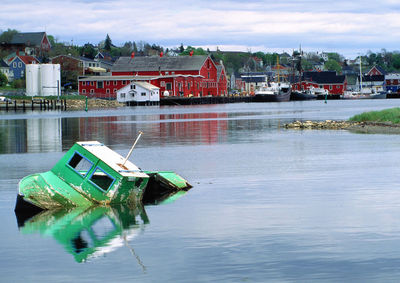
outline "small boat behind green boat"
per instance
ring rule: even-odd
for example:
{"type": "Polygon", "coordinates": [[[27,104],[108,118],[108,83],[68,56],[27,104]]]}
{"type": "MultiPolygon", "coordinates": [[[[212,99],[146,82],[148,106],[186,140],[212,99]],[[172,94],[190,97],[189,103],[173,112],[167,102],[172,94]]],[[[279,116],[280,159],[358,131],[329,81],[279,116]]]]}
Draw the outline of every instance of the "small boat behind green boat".
{"type": "Polygon", "coordinates": [[[59,207],[70,208],[74,207],[98,205],[133,204],[143,201],[147,203],[155,202],[181,190],[187,190],[192,187],[185,179],[173,172],[143,171],[127,159],[130,154],[125,158],[98,141],[76,142],[71,148],[55,165],[50,171],[29,175],[22,179],[19,184],[19,191],[15,210],[38,209],[53,209],[59,207]]]}

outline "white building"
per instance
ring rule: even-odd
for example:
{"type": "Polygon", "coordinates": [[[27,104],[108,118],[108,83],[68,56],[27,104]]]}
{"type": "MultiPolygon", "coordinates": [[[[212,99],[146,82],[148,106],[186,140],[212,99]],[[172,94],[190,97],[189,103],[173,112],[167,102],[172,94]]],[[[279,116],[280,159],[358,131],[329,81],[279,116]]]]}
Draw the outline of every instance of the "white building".
{"type": "Polygon", "coordinates": [[[159,103],[160,99],[160,88],[157,87],[149,83],[141,81],[133,81],[128,85],[118,90],[117,91],[117,101],[128,104],[132,102],[139,104],[154,103],[159,103]]]}

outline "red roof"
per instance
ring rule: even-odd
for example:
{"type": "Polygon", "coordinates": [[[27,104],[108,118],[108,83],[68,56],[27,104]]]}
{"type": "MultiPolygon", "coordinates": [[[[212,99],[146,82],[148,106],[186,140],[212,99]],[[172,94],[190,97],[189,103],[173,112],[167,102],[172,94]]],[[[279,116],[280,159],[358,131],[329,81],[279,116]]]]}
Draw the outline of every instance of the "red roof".
{"type": "Polygon", "coordinates": [[[19,56],[20,59],[26,64],[39,63],[39,62],[35,57],[31,56],[19,56]]]}

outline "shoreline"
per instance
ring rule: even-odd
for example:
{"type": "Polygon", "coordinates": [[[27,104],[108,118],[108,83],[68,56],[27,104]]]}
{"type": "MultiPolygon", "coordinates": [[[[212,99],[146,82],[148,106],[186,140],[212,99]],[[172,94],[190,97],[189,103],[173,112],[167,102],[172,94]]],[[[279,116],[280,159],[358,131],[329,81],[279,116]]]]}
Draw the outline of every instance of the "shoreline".
{"type": "Polygon", "coordinates": [[[323,121],[296,121],[292,123],[286,124],[283,126],[285,129],[304,130],[347,130],[353,132],[359,133],[378,134],[400,134],[400,124],[395,124],[387,122],[362,122],[344,121],[340,121],[327,120],[323,121]]]}

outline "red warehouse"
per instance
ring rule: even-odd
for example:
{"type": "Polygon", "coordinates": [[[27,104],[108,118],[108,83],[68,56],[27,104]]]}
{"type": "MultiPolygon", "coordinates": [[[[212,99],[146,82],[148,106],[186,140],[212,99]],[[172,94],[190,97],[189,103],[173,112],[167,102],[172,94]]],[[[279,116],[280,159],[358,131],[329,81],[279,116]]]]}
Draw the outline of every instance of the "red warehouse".
{"type": "Polygon", "coordinates": [[[328,71],[320,72],[313,71],[309,72],[304,72],[303,74],[301,83],[299,82],[292,85],[292,90],[308,90],[311,86],[317,88],[323,88],[328,90],[329,94],[343,94],[346,89],[347,91],[347,81],[345,75],[338,75],[333,71],[328,71]]]}
{"type": "Polygon", "coordinates": [[[225,70],[222,64],[216,64],[208,55],[200,55],[196,56],[188,56],[166,57],[155,56],[147,57],[121,57],[117,60],[112,68],[112,76],[82,77],[79,80],[79,92],[84,95],[91,94],[100,97],[110,97],[115,98],[116,90],[136,80],[146,81],[160,88],[160,94],[161,98],[168,96],[178,96],[183,97],[200,96],[222,96],[227,95],[227,82],[225,70]]]}

